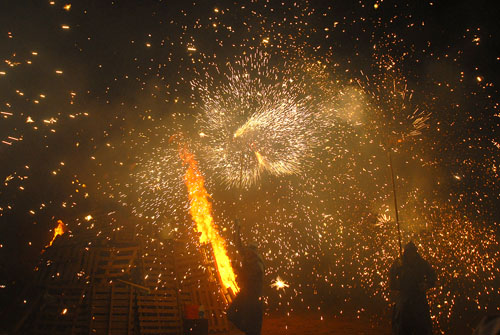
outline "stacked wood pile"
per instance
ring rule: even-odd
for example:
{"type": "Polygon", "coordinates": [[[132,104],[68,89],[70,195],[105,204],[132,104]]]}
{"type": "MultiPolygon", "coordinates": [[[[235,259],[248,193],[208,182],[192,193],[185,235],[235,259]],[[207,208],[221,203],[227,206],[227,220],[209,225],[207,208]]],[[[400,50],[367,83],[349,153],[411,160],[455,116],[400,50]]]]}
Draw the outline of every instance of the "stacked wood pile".
{"type": "Polygon", "coordinates": [[[184,239],[159,240],[142,238],[131,232],[117,231],[109,233],[107,238],[97,238],[90,233],[68,234],[58,237],[54,244],[44,252],[36,271],[36,280],[33,284],[37,293],[31,300],[18,329],[19,333],[42,334],[183,334],[183,310],[185,305],[202,305],[211,333],[225,333],[230,329],[224,311],[229,300],[221,294],[210,246],[197,246],[184,239]]]}

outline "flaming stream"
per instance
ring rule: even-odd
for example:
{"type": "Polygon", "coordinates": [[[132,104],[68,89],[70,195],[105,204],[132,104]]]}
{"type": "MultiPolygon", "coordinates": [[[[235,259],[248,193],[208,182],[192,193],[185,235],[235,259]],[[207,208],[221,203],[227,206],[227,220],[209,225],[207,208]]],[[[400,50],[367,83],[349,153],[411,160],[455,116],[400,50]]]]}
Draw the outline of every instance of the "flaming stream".
{"type": "Polygon", "coordinates": [[[65,224],[60,220],[57,221],[58,225],[58,226],[54,228],[54,234],[52,239],[48,245],[45,247],[47,248],[51,246],[55,240],[57,236],[62,235],[66,232],[67,228],[65,224]]]}
{"type": "Polygon", "coordinates": [[[193,154],[189,153],[186,148],[181,148],[179,154],[184,163],[189,166],[184,176],[184,180],[188,190],[190,205],[190,213],[196,224],[196,231],[201,232],[200,243],[210,243],[212,247],[214,254],[216,266],[223,285],[226,289],[230,288],[236,294],[239,290],[235,280],[235,275],[225,248],[225,242],[219,234],[213,220],[211,213],[211,204],[208,199],[209,195],[204,186],[204,179],[199,169],[193,154]]]}

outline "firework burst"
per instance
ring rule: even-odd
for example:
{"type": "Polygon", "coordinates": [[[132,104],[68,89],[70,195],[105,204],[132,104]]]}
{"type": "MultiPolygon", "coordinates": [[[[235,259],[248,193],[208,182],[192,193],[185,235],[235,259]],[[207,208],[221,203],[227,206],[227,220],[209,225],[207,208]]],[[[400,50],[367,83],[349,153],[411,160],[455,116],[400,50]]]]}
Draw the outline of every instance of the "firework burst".
{"type": "Polygon", "coordinates": [[[218,75],[214,77],[207,74],[205,81],[199,80],[193,82],[193,87],[200,95],[202,112],[198,120],[200,135],[205,145],[205,160],[228,187],[248,187],[256,183],[264,172],[277,176],[300,173],[313,153],[314,149],[322,143],[319,135],[322,113],[327,106],[310,90],[305,89],[310,82],[305,68],[294,68],[285,63],[279,65],[280,72],[272,65],[270,56],[258,52],[227,65],[223,70],[217,68],[218,75]]]}

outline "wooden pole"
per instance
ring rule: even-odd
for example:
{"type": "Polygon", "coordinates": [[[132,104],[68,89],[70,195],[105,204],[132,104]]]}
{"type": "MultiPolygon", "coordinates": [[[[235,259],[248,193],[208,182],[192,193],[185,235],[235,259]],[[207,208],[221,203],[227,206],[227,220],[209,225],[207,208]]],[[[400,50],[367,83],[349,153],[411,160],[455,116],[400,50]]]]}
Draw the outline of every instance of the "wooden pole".
{"type": "Polygon", "coordinates": [[[395,182],[394,172],[392,158],[391,152],[392,148],[389,148],[388,152],[389,162],[391,174],[392,185],[394,201],[395,211],[396,222],[398,235],[399,251],[401,259],[403,254],[402,247],[402,240],[400,227],[398,209],[397,198],[395,182]]]}

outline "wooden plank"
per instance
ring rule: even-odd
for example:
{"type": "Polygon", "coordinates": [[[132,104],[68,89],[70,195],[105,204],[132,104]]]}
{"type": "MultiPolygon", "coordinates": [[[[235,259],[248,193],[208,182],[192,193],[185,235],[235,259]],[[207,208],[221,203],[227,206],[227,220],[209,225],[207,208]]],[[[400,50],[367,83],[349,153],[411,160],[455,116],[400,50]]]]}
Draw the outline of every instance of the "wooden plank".
{"type": "Polygon", "coordinates": [[[61,317],[59,308],[54,307],[47,315],[59,321],[61,327],[71,327],[72,332],[88,333],[94,330],[98,333],[106,334],[116,332],[120,334],[179,334],[182,326],[181,313],[182,305],[186,303],[196,303],[204,306],[211,331],[223,329],[227,329],[227,322],[223,313],[225,306],[219,292],[218,285],[209,281],[213,265],[207,264],[206,256],[186,241],[170,241],[146,243],[140,239],[133,237],[128,239],[123,238],[129,245],[118,244],[87,247],[86,241],[76,249],[72,243],[65,241],[64,247],[53,251],[53,265],[39,268],[43,284],[53,281],[55,286],[64,283],[75,283],[74,287],[64,284],[67,291],[63,304],[67,305],[70,315],[67,320],[61,317]],[[136,284],[151,288],[151,294],[145,294],[130,285],[119,283],[116,279],[132,274],[143,278],[136,284]],[[58,270],[61,274],[54,280],[50,279],[58,270]],[[74,276],[79,272],[83,273],[81,277],[74,276]],[[85,282],[90,282],[90,286],[86,286],[85,282]],[[79,308],[83,301],[85,306],[79,308]],[[135,329],[135,321],[139,321],[135,329]]]}
{"type": "Polygon", "coordinates": [[[132,335],[134,331],[134,320],[135,322],[134,313],[134,308],[133,304],[135,295],[138,294],[135,292],[137,292],[134,288],[130,287],[129,302],[128,312],[127,323],[128,326],[127,331],[127,335],[132,335]]]}

